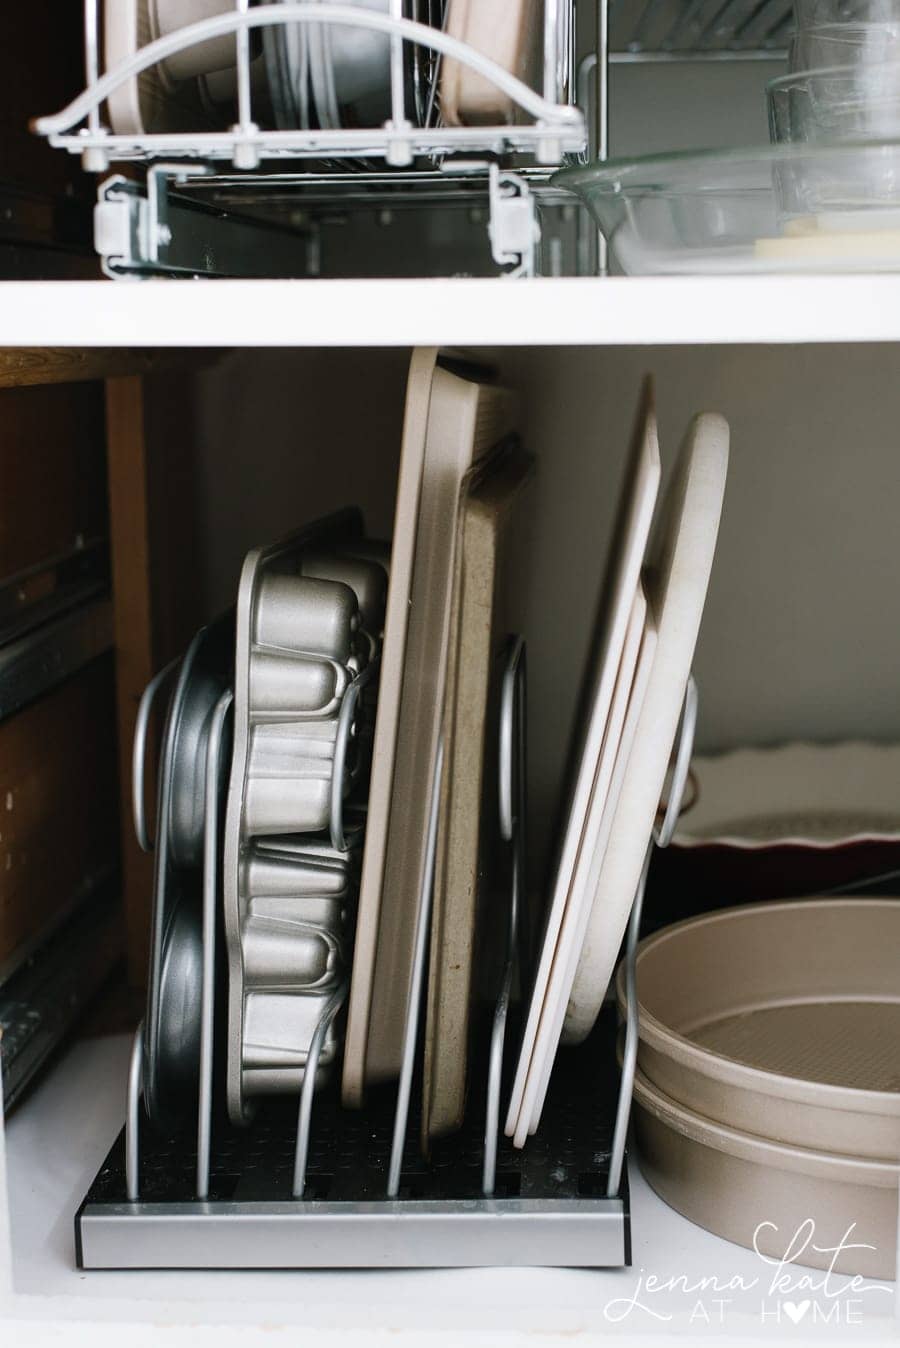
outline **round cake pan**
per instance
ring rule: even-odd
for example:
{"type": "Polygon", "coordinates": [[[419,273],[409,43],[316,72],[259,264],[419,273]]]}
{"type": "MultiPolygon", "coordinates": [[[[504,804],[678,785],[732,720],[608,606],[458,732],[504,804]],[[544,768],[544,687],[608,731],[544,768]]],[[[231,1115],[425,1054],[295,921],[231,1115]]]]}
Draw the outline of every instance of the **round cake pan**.
{"type": "MultiPolygon", "coordinates": [[[[900,1161],[900,899],[851,897],[791,901],[735,908],[678,923],[643,941],[636,956],[640,1028],[639,1065],[645,1077],[675,1102],[711,1121],[777,1142],[859,1158],[900,1161]]],[[[617,987],[621,1009],[625,998],[622,970],[617,987]]]]}
{"type": "Polygon", "coordinates": [[[790,1257],[791,1263],[869,1278],[893,1279],[895,1271],[900,1165],[866,1161],[822,1151],[790,1147],[716,1124],[671,1101],[639,1071],[635,1080],[635,1127],[642,1169],[648,1181],[663,1200],[696,1224],[776,1261],[790,1257]]]}

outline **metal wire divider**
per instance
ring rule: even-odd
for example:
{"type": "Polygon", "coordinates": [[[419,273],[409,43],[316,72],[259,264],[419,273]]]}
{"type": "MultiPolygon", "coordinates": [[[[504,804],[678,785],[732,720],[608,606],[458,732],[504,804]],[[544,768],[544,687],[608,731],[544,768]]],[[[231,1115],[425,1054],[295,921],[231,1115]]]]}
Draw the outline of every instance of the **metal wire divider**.
{"type": "MultiPolygon", "coordinates": [[[[511,846],[510,902],[505,966],[493,1020],[489,1055],[482,1183],[482,1197],[490,1198],[494,1191],[506,1022],[517,953],[521,894],[524,872],[526,777],[525,688],[526,684],[525,643],[520,635],[510,639],[501,688],[499,735],[499,822],[501,838],[511,846]]],[[[430,929],[437,840],[437,828],[444,749],[441,740],[434,771],[428,829],[427,860],[418,905],[413,983],[404,1035],[402,1067],[392,1145],[387,1192],[388,1198],[397,1198],[407,1131],[410,1097],[416,1053],[430,929]]]]}
{"type": "Polygon", "coordinates": [[[485,1197],[492,1197],[495,1187],[503,1065],[507,1018],[519,947],[522,897],[525,872],[525,828],[527,789],[526,734],[526,669],[524,640],[519,637],[513,639],[503,681],[501,697],[499,751],[499,813],[501,838],[508,844],[511,854],[510,898],[507,938],[507,956],[500,990],[494,1014],[490,1048],[482,1188],[485,1197]]]}
{"type": "MultiPolygon", "coordinates": [[[[507,956],[502,985],[495,1010],[490,1047],[482,1189],[485,1197],[493,1195],[499,1127],[499,1109],[506,1022],[517,947],[521,889],[524,871],[525,765],[525,647],[521,636],[511,640],[502,684],[499,733],[500,835],[512,848],[507,956]]],[[[438,831],[438,818],[444,754],[443,741],[439,743],[431,786],[425,866],[417,905],[412,982],[404,1033],[386,1193],[388,1199],[396,1198],[399,1192],[419,1034],[431,920],[438,831]]],[[[308,1062],[302,1091],[296,1148],[293,1192],[295,1199],[304,1196],[305,1168],[309,1149],[314,1078],[308,1062]]],[[[344,984],[323,1012],[315,1035],[320,1047],[328,1026],[342,1004],[348,989],[344,984]]]]}
{"type": "MultiPolygon", "coordinates": [[[[510,850],[510,885],[506,959],[493,1018],[489,1053],[482,1178],[483,1198],[494,1196],[506,1027],[512,987],[517,967],[525,854],[526,768],[526,666],[524,641],[519,636],[510,640],[501,690],[499,741],[499,834],[510,850]]],[[[620,1196],[639,1035],[635,958],[647,875],[653,847],[667,847],[674,833],[689,772],[698,708],[697,684],[691,676],[686,689],[664,817],[648,847],[629,922],[625,958],[627,1011],[623,1059],[606,1197],[620,1196]]],[[[215,707],[207,750],[203,912],[204,939],[201,1050],[198,1105],[196,1197],[208,1199],[212,1102],[215,942],[217,892],[218,806],[215,784],[219,778],[224,726],[233,697],[226,691],[215,707]]],[[[388,1200],[398,1197],[419,1033],[432,905],[443,750],[441,741],[431,786],[426,862],[417,906],[414,971],[405,1027],[386,1192],[388,1200]]],[[[322,1012],[310,1045],[299,1103],[294,1157],[292,1197],[303,1200],[311,1138],[317,1064],[329,1026],[344,1004],[349,989],[346,979],[338,986],[322,1012]]],[[[126,1121],[126,1189],[129,1202],[140,1200],[140,1119],[143,1025],[136,1032],[130,1061],[126,1121]]],[[[157,675],[149,700],[162,680],[157,675]]]]}
{"type": "Polygon", "coordinates": [[[218,896],[218,857],[220,837],[220,806],[217,785],[222,778],[221,768],[225,722],[234,701],[233,691],[227,690],[220,697],[215,707],[210,725],[205,768],[205,802],[203,892],[203,946],[201,1024],[201,1050],[199,1080],[196,1191],[199,1200],[209,1196],[210,1157],[213,1098],[216,954],[215,949],[218,896]]]}
{"type": "MultiPolygon", "coordinates": [[[[353,719],[359,696],[378,671],[380,656],[376,655],[355,677],[343,695],[337,724],[331,784],[329,825],[331,845],[337,851],[343,852],[348,850],[349,845],[346,839],[344,824],[344,799],[347,777],[346,762],[353,724],[353,719]]],[[[356,764],[349,774],[351,782],[357,779],[360,765],[356,764]]]]}
{"type": "Polygon", "coordinates": [[[649,843],[630,916],[626,940],[625,967],[626,999],[626,1029],[620,1089],[613,1140],[607,1192],[608,1197],[615,1197],[620,1189],[632,1099],[639,1038],[639,1015],[636,979],[636,956],[641,918],[650,863],[654,847],[663,848],[668,846],[674,834],[684,797],[693,749],[698,708],[698,693],[695,679],[691,676],[688,681],[676,744],[671,781],[663,819],[649,843]]]}
{"type": "MultiPolygon", "coordinates": [[[[512,639],[502,684],[499,743],[499,808],[501,837],[511,848],[510,902],[507,953],[501,988],[494,1015],[490,1050],[482,1188],[485,1198],[493,1195],[499,1130],[500,1097],[507,1014],[515,967],[524,866],[525,770],[525,647],[520,637],[512,639]]],[[[215,979],[215,921],[218,885],[218,802],[214,784],[219,778],[224,724],[234,696],[227,691],[216,706],[209,736],[206,766],[206,807],[203,891],[203,969],[201,1055],[198,1108],[197,1199],[209,1198],[215,979]]],[[[432,904],[443,753],[441,741],[432,780],[425,870],[417,907],[414,970],[405,1028],[386,1193],[386,1198],[398,1197],[419,1033],[432,904]]],[[[328,1028],[346,1000],[348,985],[344,980],[326,1004],[311,1040],[299,1102],[293,1173],[292,1197],[302,1199],[305,1193],[317,1065],[328,1028]]],[[[143,1023],[135,1034],[129,1071],[126,1122],[126,1185],[129,1202],[140,1199],[140,1124],[143,1023]]],[[[147,708],[163,679],[157,675],[145,695],[147,708]]],[[[338,834],[343,842],[343,822],[338,820],[338,834]]]]}
{"type": "MultiPolygon", "coordinates": [[[[499,1123],[499,1104],[506,1019],[515,960],[519,909],[524,860],[525,752],[524,707],[525,674],[524,643],[520,637],[512,640],[502,685],[499,742],[500,764],[500,835],[512,845],[513,855],[506,967],[494,1017],[490,1052],[482,1194],[487,1198],[493,1194],[499,1123]]],[[[444,746],[440,741],[431,785],[425,865],[416,914],[413,975],[405,1025],[386,1192],[387,1199],[397,1198],[399,1192],[419,1034],[431,920],[444,746]]],[[[296,1145],[293,1196],[301,1199],[305,1188],[305,1167],[309,1149],[314,1078],[307,1064],[302,1093],[296,1145]]],[[[324,1010],[314,1037],[321,1047],[327,1027],[343,1003],[348,989],[343,984],[324,1010]]]]}
{"type": "MultiPolygon", "coordinates": [[[[579,62],[576,77],[576,101],[582,112],[587,130],[587,145],[581,157],[582,162],[605,161],[609,158],[610,96],[609,68],[610,64],[610,0],[597,0],[596,13],[597,30],[595,48],[584,55],[579,62]]],[[[583,208],[579,210],[576,245],[577,275],[606,275],[608,270],[608,251],[606,237],[592,222],[589,212],[583,208]]]]}

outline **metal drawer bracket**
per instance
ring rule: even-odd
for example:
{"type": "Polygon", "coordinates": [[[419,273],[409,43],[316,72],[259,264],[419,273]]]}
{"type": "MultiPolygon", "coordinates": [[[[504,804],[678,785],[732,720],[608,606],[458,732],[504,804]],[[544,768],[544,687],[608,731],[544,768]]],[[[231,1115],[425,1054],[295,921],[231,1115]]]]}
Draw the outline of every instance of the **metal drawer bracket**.
{"type": "Polygon", "coordinates": [[[512,270],[504,274],[515,277],[530,277],[534,275],[537,250],[541,239],[541,230],[537,214],[536,203],[527,183],[521,176],[511,172],[503,172],[496,163],[491,163],[489,173],[489,193],[490,219],[488,229],[493,260],[500,266],[512,266],[512,270]]]}
{"type": "Polygon", "coordinates": [[[94,242],[105,275],[112,277],[132,276],[138,278],[159,275],[195,277],[273,275],[292,277],[308,275],[310,258],[310,235],[296,229],[285,229],[185,199],[176,190],[192,179],[208,176],[212,171],[207,164],[159,163],[149,167],[145,184],[116,174],[101,183],[94,213],[94,242]]]}
{"type": "MultiPolygon", "coordinates": [[[[199,163],[159,163],[149,167],[145,183],[116,174],[101,182],[94,212],[94,243],[105,275],[114,278],[254,276],[307,277],[317,273],[318,226],[311,214],[304,227],[285,228],[185,197],[178,190],[200,178],[215,177],[213,167],[199,163]],[[262,235],[266,248],[259,248],[262,235]]],[[[525,177],[483,160],[466,160],[445,169],[447,179],[466,170],[487,176],[489,217],[487,226],[492,260],[509,277],[530,277],[536,274],[542,233],[538,213],[538,199],[525,177]]]]}

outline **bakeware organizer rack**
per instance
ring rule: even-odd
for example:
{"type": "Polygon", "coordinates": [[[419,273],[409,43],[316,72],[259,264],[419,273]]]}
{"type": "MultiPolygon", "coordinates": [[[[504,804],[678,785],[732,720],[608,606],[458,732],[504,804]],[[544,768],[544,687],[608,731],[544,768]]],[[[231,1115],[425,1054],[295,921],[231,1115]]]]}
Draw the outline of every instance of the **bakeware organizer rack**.
{"type": "MultiPolygon", "coordinates": [[[[427,1161],[418,1152],[419,1129],[414,1107],[421,1006],[427,960],[442,754],[439,750],[430,797],[427,864],[416,915],[414,978],[406,1020],[399,1084],[372,1092],[363,1112],[341,1109],[336,1079],[313,1095],[316,1059],[329,1023],[341,1011],[347,985],[339,987],[323,1012],[311,1049],[299,1106],[275,1099],[243,1130],[227,1125],[214,1105],[214,982],[219,839],[213,783],[217,778],[232,694],[220,697],[208,742],[201,1062],[196,1136],[161,1137],[141,1116],[142,1029],[136,1033],[129,1071],[126,1124],[75,1218],[78,1264],[85,1269],[379,1267],[525,1265],[617,1267],[630,1263],[630,1222],[625,1148],[637,1047],[634,959],[647,865],[636,897],[627,938],[628,1011],[622,1076],[615,1069],[615,1027],[604,1015],[584,1045],[560,1055],[539,1131],[520,1152],[500,1135],[501,1098],[508,1084],[506,1047],[512,1031],[511,996],[521,964],[525,852],[526,771],[524,642],[511,638],[503,676],[499,736],[499,829],[508,881],[507,945],[496,1003],[475,1058],[466,1124],[459,1134],[437,1143],[427,1161]]],[[[686,695],[665,814],[654,844],[665,846],[674,830],[691,756],[697,701],[693,680],[686,695]]]]}
{"type": "Polygon", "coordinates": [[[587,140],[582,112],[566,100],[573,84],[571,24],[574,0],[546,0],[543,39],[543,79],[540,93],[467,44],[439,28],[404,17],[402,0],[392,0],[389,14],[348,4],[289,3],[249,6],[249,0],[235,0],[235,8],[160,37],[101,75],[99,50],[100,0],[84,0],[86,87],[61,113],[37,118],[33,128],[53,145],[80,155],[87,171],[103,174],[116,160],[149,164],[147,187],[117,176],[101,185],[94,240],[108,274],[247,274],[305,275],[316,269],[300,230],[270,212],[264,248],[259,247],[260,209],[270,194],[281,200],[289,191],[295,213],[338,189],[344,207],[387,201],[393,205],[436,199],[468,206],[476,199],[486,205],[493,264],[531,273],[540,232],[528,178],[543,184],[565,155],[583,153],[587,140]],[[254,30],[296,24],[368,30],[391,38],[390,117],[380,127],[268,130],[255,121],[250,70],[250,39],[254,30]],[[233,34],[236,46],[237,121],[226,130],[115,134],[101,122],[104,100],[146,70],[198,44],[233,34]],[[433,96],[423,126],[411,120],[404,70],[404,43],[434,54],[434,64],[451,58],[489,81],[508,98],[518,113],[507,125],[442,125],[433,96]],[[222,188],[238,200],[240,213],[223,209],[217,192],[222,188]],[[214,165],[228,164],[240,175],[223,183],[214,165]],[[290,161],[288,174],[272,171],[290,161]],[[517,173],[505,167],[516,156],[517,173]]]}

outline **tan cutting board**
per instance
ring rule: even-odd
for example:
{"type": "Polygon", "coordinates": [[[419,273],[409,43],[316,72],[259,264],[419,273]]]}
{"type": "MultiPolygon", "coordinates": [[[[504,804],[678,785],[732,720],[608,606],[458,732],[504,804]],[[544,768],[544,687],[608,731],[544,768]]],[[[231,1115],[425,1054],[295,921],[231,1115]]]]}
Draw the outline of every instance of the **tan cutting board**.
{"type": "Polygon", "coordinates": [[[511,431],[513,400],[507,391],[437,368],[432,382],[415,549],[415,557],[380,908],[377,945],[365,1061],[365,1080],[372,1083],[395,1079],[400,1073],[403,1034],[411,990],[416,913],[424,875],[428,813],[442,719],[459,496],[465,474],[511,431]]]}
{"type": "Polygon", "coordinates": [[[497,776],[489,770],[496,747],[489,740],[489,706],[498,658],[509,635],[498,600],[498,575],[507,528],[519,495],[532,470],[532,461],[515,447],[472,475],[460,499],[444,700],[445,770],[442,782],[430,950],[423,1090],[423,1145],[461,1126],[464,1108],[471,1006],[477,996],[478,929],[484,901],[482,820],[490,836],[497,813],[496,798],[486,795],[497,776]]]}
{"type": "Polygon", "coordinates": [[[438,353],[435,347],[414,350],[409,369],[390,568],[363,862],[362,866],[343,1068],[343,1097],[345,1105],[360,1107],[364,1091],[366,1042],[370,1012],[390,806],[401,695],[417,529],[432,386],[438,353]]]}

